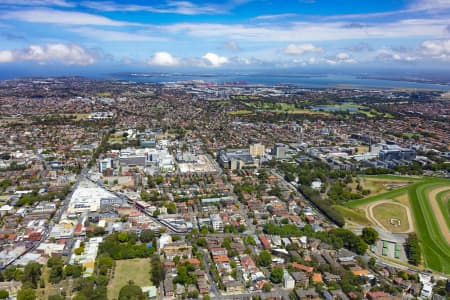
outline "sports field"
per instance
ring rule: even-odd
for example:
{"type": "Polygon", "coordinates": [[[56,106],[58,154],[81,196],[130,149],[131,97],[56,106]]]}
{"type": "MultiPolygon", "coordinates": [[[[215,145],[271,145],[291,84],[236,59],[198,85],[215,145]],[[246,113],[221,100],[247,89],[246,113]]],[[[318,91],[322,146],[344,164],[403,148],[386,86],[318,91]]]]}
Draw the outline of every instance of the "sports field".
{"type": "Polygon", "coordinates": [[[450,180],[437,178],[414,178],[382,175],[379,179],[387,180],[391,179],[397,181],[401,178],[411,182],[409,185],[383,193],[347,203],[346,207],[354,209],[372,208],[373,216],[377,221],[383,224],[383,227],[393,232],[399,232],[390,228],[389,222],[391,218],[404,219],[404,212],[402,209],[391,207],[390,204],[401,205],[397,203],[405,203],[406,194],[409,201],[406,206],[410,208],[415,230],[421,243],[424,265],[427,268],[444,273],[450,274],[450,214],[448,205],[450,192],[450,180]]]}
{"type": "Polygon", "coordinates": [[[141,287],[148,286],[152,285],[150,278],[150,259],[140,259],[118,260],[115,265],[113,278],[108,286],[108,299],[118,299],[120,290],[123,286],[127,285],[130,280],[131,280],[137,285],[141,287]]]}

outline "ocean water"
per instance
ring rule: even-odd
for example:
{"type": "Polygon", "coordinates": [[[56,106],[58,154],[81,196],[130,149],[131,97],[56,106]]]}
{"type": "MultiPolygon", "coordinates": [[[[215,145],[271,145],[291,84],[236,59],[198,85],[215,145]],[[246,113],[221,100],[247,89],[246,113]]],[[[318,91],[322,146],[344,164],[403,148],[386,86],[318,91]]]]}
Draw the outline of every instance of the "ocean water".
{"type": "Polygon", "coordinates": [[[120,80],[136,82],[150,82],[155,83],[200,80],[208,82],[214,82],[218,84],[229,83],[246,83],[252,85],[260,84],[263,85],[293,85],[302,88],[344,88],[367,89],[420,89],[450,91],[450,85],[437,84],[388,79],[378,79],[362,78],[355,75],[333,74],[297,74],[293,73],[287,74],[281,74],[264,72],[244,73],[213,73],[209,74],[203,73],[194,73],[190,74],[184,73],[136,73],[132,76],[133,73],[105,73],[88,71],[72,70],[72,72],[48,69],[47,71],[35,72],[28,72],[24,69],[8,68],[10,69],[0,69],[0,80],[13,79],[23,77],[29,77],[36,76],[40,77],[75,76],[82,76],[94,79],[103,79],[120,80]]]}
{"type": "Polygon", "coordinates": [[[425,83],[386,79],[376,79],[362,78],[350,75],[337,75],[333,74],[319,75],[288,75],[266,74],[205,74],[201,75],[191,74],[145,74],[142,76],[126,74],[113,74],[109,76],[111,79],[122,80],[137,82],[152,82],[157,83],[199,80],[221,84],[226,83],[235,83],[244,82],[248,84],[276,85],[280,84],[287,85],[293,85],[304,88],[346,88],[369,89],[373,88],[390,89],[394,89],[398,88],[405,89],[415,89],[438,90],[450,91],[450,86],[448,85],[425,83]]]}

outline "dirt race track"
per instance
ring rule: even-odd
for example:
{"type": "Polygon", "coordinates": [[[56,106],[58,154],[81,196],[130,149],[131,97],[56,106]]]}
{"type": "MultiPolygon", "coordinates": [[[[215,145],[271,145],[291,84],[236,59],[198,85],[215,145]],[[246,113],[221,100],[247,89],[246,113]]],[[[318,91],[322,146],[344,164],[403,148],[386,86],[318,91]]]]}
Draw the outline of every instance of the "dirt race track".
{"type": "Polygon", "coordinates": [[[383,201],[379,201],[369,204],[366,209],[367,218],[379,226],[387,231],[390,231],[382,224],[376,219],[373,212],[373,208],[379,205],[386,204],[393,204],[398,205],[402,207],[406,210],[406,212],[408,223],[408,229],[400,233],[407,233],[414,232],[412,215],[411,214],[409,207],[405,205],[400,203],[394,202],[391,200],[381,200],[383,201]]]}
{"type": "Polygon", "coordinates": [[[448,186],[445,186],[441,187],[430,190],[428,197],[429,200],[434,213],[434,215],[438,223],[441,230],[442,234],[445,238],[448,244],[449,243],[450,245],[450,231],[447,226],[445,219],[444,213],[442,212],[440,208],[437,200],[437,196],[440,192],[448,190],[450,190],[448,186]]]}

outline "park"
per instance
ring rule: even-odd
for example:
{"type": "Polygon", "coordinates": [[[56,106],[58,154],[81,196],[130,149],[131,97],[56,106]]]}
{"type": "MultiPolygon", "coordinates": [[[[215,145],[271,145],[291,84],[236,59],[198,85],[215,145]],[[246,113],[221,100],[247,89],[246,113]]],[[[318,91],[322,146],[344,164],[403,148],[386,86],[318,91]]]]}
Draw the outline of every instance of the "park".
{"type": "Polygon", "coordinates": [[[119,299],[119,293],[122,287],[127,285],[131,281],[136,285],[142,287],[150,286],[152,285],[150,272],[151,268],[150,259],[144,258],[134,258],[136,259],[116,260],[113,274],[113,278],[108,287],[108,299],[119,299]]]}

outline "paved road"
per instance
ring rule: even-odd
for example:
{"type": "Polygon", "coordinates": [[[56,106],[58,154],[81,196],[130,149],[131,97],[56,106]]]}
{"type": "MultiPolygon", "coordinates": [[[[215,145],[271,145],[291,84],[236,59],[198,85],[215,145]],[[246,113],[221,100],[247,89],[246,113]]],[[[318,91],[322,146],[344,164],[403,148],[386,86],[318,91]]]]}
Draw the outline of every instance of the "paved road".
{"type": "Polygon", "coordinates": [[[206,273],[208,276],[211,288],[210,293],[212,292],[214,295],[214,297],[220,296],[220,292],[218,287],[211,272],[210,267],[210,263],[208,259],[208,252],[206,249],[202,249],[202,258],[206,273]]]}
{"type": "Polygon", "coordinates": [[[22,254],[16,258],[6,265],[2,267],[4,269],[14,264],[18,260],[28,253],[29,253],[37,249],[41,243],[45,242],[49,237],[50,233],[55,225],[59,222],[64,211],[66,211],[69,202],[73,194],[81,180],[85,177],[89,170],[85,167],[78,176],[76,181],[72,187],[70,192],[66,196],[62,203],[54,215],[52,219],[50,219],[47,227],[44,231],[42,235],[40,240],[22,254]]]}

